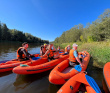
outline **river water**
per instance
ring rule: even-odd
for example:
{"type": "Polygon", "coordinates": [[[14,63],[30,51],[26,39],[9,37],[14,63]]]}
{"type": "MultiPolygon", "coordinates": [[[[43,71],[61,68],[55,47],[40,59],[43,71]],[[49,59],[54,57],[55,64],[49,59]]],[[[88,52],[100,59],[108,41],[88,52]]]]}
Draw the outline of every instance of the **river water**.
{"type": "MultiPolygon", "coordinates": [[[[61,86],[62,85],[54,85],[49,83],[48,78],[50,71],[45,72],[37,74],[27,75],[21,75],[17,78],[16,79],[16,74],[11,71],[8,72],[0,73],[0,93],[56,93],[61,86]]],[[[0,61],[15,59],[16,57],[16,52],[19,47],[21,47],[21,43],[9,42],[0,42],[0,61]]],[[[91,64],[90,62],[89,67],[87,70],[88,74],[89,75],[94,78],[101,90],[103,91],[102,85],[103,73],[103,69],[101,68],[93,67],[91,63],[92,63],[92,57],[90,60],[91,64]]],[[[40,51],[40,46],[39,46],[36,44],[29,44],[29,48],[28,49],[29,53],[33,54],[41,52],[40,51]]]]}

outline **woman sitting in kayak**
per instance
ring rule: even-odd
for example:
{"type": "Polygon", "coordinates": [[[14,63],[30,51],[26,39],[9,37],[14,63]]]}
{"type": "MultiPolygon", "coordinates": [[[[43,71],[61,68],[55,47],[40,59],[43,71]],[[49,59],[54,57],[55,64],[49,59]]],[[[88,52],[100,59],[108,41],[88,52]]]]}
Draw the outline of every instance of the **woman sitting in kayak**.
{"type": "Polygon", "coordinates": [[[49,45],[45,44],[41,46],[40,50],[40,54],[41,56],[44,55],[47,49],[47,46],[49,45]]]}
{"type": "Polygon", "coordinates": [[[49,44],[47,48],[47,50],[45,54],[44,53],[43,57],[48,57],[49,61],[59,57],[59,52],[56,52],[56,50],[54,46],[52,45],[54,44],[49,44]]]}

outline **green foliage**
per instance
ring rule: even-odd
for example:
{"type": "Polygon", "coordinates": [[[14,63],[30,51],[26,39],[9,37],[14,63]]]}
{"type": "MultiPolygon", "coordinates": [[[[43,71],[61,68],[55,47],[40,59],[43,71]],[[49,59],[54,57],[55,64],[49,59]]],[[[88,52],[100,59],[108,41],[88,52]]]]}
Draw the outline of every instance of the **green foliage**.
{"type": "Polygon", "coordinates": [[[25,42],[38,43],[49,43],[49,41],[45,40],[41,40],[40,38],[33,36],[32,35],[28,33],[24,33],[21,31],[14,29],[8,29],[5,23],[4,25],[2,22],[2,25],[0,21],[0,40],[3,41],[1,40],[10,41],[14,41],[25,42]]]}
{"type": "Polygon", "coordinates": [[[56,38],[54,42],[55,43],[60,43],[58,44],[64,43],[68,43],[80,41],[85,42],[91,42],[98,41],[102,41],[110,39],[110,9],[106,9],[103,14],[102,14],[97,18],[99,19],[97,19],[93,22],[91,23],[93,24],[87,23],[87,26],[86,24],[85,29],[82,24],[75,25],[74,27],[69,30],[64,32],[61,36],[56,38]]]}
{"type": "Polygon", "coordinates": [[[98,64],[98,65],[103,67],[104,64],[110,61],[110,42],[109,42],[103,41],[105,42],[96,42],[86,43],[82,43],[82,44],[78,46],[78,50],[81,51],[86,51],[84,50],[88,51],[93,59],[95,65],[98,64]]]}
{"type": "Polygon", "coordinates": [[[84,38],[81,34],[80,39],[83,43],[84,39],[84,38]]]}
{"type": "Polygon", "coordinates": [[[93,36],[88,36],[87,41],[88,42],[92,42],[96,41],[96,38],[93,36]]]}
{"type": "Polygon", "coordinates": [[[1,20],[0,23],[0,41],[2,37],[1,36],[1,20]]]}

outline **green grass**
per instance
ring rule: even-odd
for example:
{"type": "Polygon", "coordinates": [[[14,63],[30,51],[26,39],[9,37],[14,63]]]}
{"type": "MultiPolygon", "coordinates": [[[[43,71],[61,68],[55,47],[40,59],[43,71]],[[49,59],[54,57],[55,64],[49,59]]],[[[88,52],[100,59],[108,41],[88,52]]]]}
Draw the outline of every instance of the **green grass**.
{"type": "MultiPolygon", "coordinates": [[[[109,62],[110,60],[110,42],[94,42],[88,43],[76,42],[76,44],[80,45],[78,47],[78,51],[85,51],[89,52],[91,56],[93,59],[93,65],[99,67],[103,67],[105,63],[109,62]]],[[[70,45],[72,46],[73,43],[64,43],[60,44],[61,48],[63,48],[63,50],[65,46],[69,44],[70,45]]],[[[56,43],[55,46],[57,45],[56,43]]]]}

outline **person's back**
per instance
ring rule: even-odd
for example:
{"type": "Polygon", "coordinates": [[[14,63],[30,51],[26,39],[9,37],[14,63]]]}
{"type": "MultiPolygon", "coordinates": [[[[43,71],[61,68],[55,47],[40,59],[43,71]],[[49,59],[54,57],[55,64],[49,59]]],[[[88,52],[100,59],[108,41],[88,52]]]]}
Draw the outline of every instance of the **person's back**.
{"type": "Polygon", "coordinates": [[[28,51],[26,50],[22,47],[20,47],[19,49],[18,47],[17,54],[17,59],[22,59],[26,57],[23,52],[24,51],[28,51]]]}

